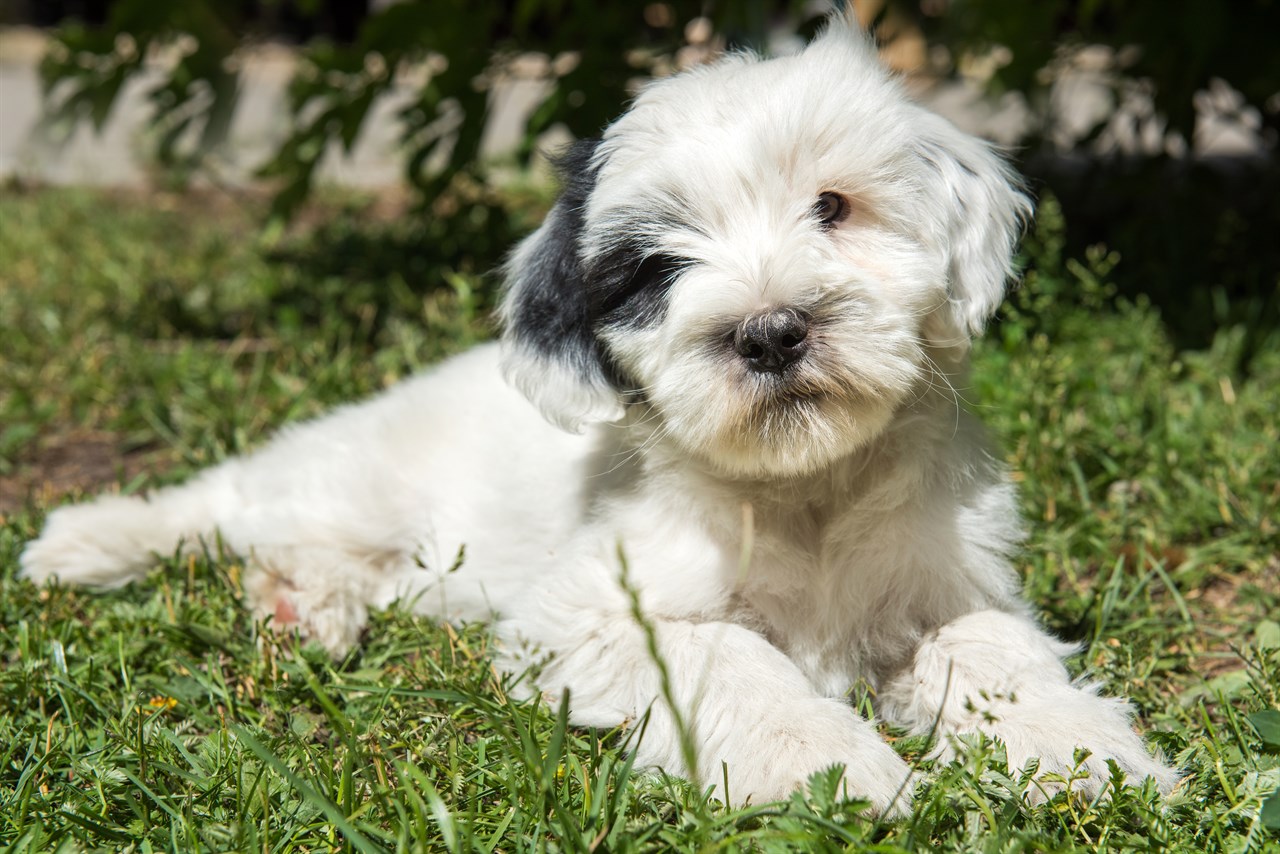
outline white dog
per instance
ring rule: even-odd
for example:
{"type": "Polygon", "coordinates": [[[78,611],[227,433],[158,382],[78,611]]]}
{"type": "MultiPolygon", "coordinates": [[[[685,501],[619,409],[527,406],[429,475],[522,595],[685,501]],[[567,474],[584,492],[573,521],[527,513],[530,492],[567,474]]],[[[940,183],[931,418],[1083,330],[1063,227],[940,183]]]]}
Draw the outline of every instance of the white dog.
{"type": "Polygon", "coordinates": [[[563,197],[508,263],[502,346],[483,346],[371,401],[289,429],[262,450],[145,497],[109,497],[56,511],[21,559],[27,578],[110,588],[144,575],[157,553],[216,536],[248,560],[248,604],[340,654],[359,639],[368,610],[402,599],[439,618],[473,620],[495,616],[512,669],[538,658],[537,687],[553,698],[569,688],[572,723],[607,728],[649,716],[636,760],[715,785],[726,775],[732,801],[780,799],[819,769],[842,763],[848,790],[884,809],[909,797],[910,768],[843,699],[859,679],[872,686],[878,715],[914,732],[938,732],[941,755],[954,748],[954,735],[978,730],[1002,739],[1012,768],[1039,757],[1041,772],[1066,772],[1078,747],[1088,748],[1086,794],[1104,790],[1111,759],[1135,782],[1150,776],[1166,791],[1178,779],[1131,730],[1127,705],[1071,680],[1060,659],[1072,648],[1046,635],[1030,616],[1009,560],[1022,535],[1011,481],[951,388],[964,377],[969,341],[1000,304],[1027,199],[992,148],[908,101],[864,34],[837,20],[799,56],[764,61],[744,54],[649,85],[602,139],[576,143],[562,162],[563,197]]]}

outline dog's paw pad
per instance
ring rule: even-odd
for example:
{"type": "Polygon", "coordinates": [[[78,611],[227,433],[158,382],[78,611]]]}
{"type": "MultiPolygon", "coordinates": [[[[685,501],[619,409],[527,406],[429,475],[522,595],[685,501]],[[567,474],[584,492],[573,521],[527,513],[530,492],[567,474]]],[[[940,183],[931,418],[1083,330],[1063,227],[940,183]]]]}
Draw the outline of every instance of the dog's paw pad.
{"type": "Polygon", "coordinates": [[[281,595],[276,598],[274,609],[272,615],[273,622],[277,625],[289,626],[296,625],[299,621],[299,617],[297,611],[288,597],[281,595]]]}
{"type": "Polygon", "coordinates": [[[262,598],[253,597],[252,609],[257,619],[287,633],[292,631],[306,641],[317,643],[336,659],[344,655],[359,641],[367,620],[367,610],[364,605],[349,597],[335,596],[308,598],[305,590],[300,591],[281,583],[275,592],[262,598]]]}

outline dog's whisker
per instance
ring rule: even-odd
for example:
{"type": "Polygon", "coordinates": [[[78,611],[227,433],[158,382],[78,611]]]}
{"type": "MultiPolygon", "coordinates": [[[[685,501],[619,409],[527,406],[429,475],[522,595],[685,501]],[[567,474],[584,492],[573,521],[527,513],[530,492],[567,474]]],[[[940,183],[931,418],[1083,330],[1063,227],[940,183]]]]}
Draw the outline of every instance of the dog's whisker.
{"type": "Polygon", "coordinates": [[[635,459],[642,457],[648,450],[667,437],[669,431],[664,427],[660,427],[642,442],[638,444],[627,453],[619,458],[615,464],[605,471],[591,477],[600,477],[613,474],[621,470],[635,459]]]}

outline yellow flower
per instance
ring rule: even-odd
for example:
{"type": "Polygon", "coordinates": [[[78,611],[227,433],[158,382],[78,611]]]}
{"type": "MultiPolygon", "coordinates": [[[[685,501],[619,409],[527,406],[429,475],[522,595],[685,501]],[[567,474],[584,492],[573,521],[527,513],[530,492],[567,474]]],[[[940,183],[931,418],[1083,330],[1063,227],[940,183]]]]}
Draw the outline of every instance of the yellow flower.
{"type": "Polygon", "coordinates": [[[178,701],[174,698],[161,695],[157,695],[150,699],[148,704],[154,711],[166,711],[172,709],[178,705],[178,701]]]}

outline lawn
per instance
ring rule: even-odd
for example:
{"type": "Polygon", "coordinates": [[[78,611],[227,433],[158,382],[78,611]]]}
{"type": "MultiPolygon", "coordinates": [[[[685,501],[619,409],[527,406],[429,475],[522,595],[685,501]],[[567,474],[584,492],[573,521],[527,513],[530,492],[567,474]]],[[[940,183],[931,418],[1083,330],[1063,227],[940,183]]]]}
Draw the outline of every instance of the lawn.
{"type": "MultiPolygon", "coordinates": [[[[102,596],[16,580],[17,556],[52,506],[102,488],[144,490],[258,444],[275,426],[372,392],[488,335],[493,281],[483,276],[509,226],[482,204],[462,208],[463,228],[408,215],[394,200],[323,199],[278,240],[262,239],[264,200],[251,196],[4,190],[0,202],[0,844],[22,851],[83,850],[629,850],[1280,851],[1280,524],[1280,333],[1244,348],[1242,331],[1226,327],[1201,351],[1175,352],[1156,308],[1115,298],[1107,282],[1115,257],[1061,258],[1054,205],[1049,203],[1026,247],[1034,271],[976,350],[974,374],[962,397],[991,426],[1018,477],[1032,534],[1018,565],[1045,625],[1081,645],[1072,669],[1134,700],[1143,732],[1187,773],[1170,798],[1132,787],[1096,804],[1059,797],[1038,807],[1024,804],[1028,769],[1006,768],[998,745],[978,744],[956,765],[931,767],[923,740],[884,733],[925,776],[911,815],[877,822],[831,794],[830,776],[815,778],[813,796],[728,810],[677,780],[637,772],[627,764],[623,733],[570,729],[545,707],[511,700],[489,664],[485,626],[441,627],[396,609],[376,617],[364,648],[339,663],[249,620],[236,602],[241,566],[228,554],[164,559],[148,581],[102,596]]],[[[517,201],[525,228],[546,202],[535,193],[517,201]]]]}

